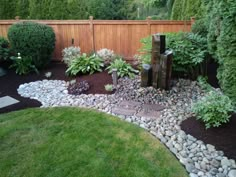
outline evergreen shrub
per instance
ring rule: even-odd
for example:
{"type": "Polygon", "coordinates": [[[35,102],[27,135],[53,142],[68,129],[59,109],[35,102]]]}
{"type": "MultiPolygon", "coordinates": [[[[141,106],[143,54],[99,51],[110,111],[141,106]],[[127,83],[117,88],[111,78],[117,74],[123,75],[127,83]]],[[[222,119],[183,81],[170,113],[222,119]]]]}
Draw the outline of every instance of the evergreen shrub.
{"type": "Polygon", "coordinates": [[[208,40],[208,47],[210,52],[218,62],[220,66],[218,70],[217,75],[221,87],[224,93],[232,99],[234,105],[236,105],[236,32],[235,34],[236,28],[236,21],[235,14],[236,5],[235,1],[231,0],[226,2],[227,1],[215,0],[210,0],[208,3],[208,19],[209,23],[208,27],[209,31],[207,36],[208,40]]]}
{"type": "Polygon", "coordinates": [[[39,69],[44,67],[50,62],[55,45],[55,34],[52,28],[46,25],[33,22],[28,22],[24,21],[12,25],[9,29],[8,32],[8,37],[12,48],[15,53],[21,53],[22,56],[25,56],[32,57],[33,63],[36,67],[37,68],[39,69]]]}

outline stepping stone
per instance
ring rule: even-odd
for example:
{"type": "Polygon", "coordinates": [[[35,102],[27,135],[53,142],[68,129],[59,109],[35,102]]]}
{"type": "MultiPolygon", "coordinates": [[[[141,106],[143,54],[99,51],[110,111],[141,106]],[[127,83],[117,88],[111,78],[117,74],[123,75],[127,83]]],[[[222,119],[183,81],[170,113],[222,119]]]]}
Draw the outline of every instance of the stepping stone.
{"type": "Polygon", "coordinates": [[[3,96],[5,97],[1,97],[0,100],[0,108],[2,108],[15,104],[19,102],[19,101],[9,96],[3,96]]]}
{"type": "Polygon", "coordinates": [[[0,77],[5,75],[6,73],[6,71],[2,68],[0,66],[0,77]]]}
{"type": "Polygon", "coordinates": [[[136,116],[142,117],[146,118],[157,119],[160,117],[160,112],[151,110],[143,110],[139,112],[136,116]]]}
{"type": "Polygon", "coordinates": [[[132,101],[123,101],[119,103],[119,106],[125,108],[135,108],[141,105],[141,103],[140,102],[132,101]]]}
{"type": "Polygon", "coordinates": [[[114,113],[120,115],[131,116],[135,114],[136,112],[136,110],[130,108],[128,109],[121,107],[116,107],[112,108],[112,113],[114,113]]]}
{"type": "Polygon", "coordinates": [[[161,105],[157,104],[144,104],[143,107],[143,109],[150,110],[160,111],[164,109],[165,109],[165,107],[161,105]]]}

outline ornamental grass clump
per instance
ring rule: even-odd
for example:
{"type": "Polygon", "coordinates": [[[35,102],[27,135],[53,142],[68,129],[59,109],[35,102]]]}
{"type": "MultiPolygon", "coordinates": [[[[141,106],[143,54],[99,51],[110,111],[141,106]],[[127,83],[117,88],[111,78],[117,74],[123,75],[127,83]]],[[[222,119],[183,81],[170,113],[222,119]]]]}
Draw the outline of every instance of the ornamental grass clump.
{"type": "Polygon", "coordinates": [[[222,94],[221,92],[217,91],[214,90],[207,93],[207,95],[193,105],[192,110],[196,115],[198,119],[204,122],[206,127],[207,128],[214,127],[218,127],[225,123],[229,122],[231,116],[229,115],[231,114],[233,110],[233,106],[231,101],[228,96],[222,94]]]}

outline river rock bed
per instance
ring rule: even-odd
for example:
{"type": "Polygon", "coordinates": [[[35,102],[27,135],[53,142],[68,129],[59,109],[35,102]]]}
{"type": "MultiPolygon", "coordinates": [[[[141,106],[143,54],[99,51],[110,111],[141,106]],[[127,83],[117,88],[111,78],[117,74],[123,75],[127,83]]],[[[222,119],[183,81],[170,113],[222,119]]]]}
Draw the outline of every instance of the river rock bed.
{"type": "Polygon", "coordinates": [[[160,112],[161,114],[159,119],[143,118],[145,117],[116,115],[120,118],[138,125],[148,131],[155,136],[170,149],[171,152],[174,153],[179,160],[185,167],[191,177],[236,177],[236,165],[235,161],[224,156],[223,151],[216,151],[215,147],[209,144],[206,144],[181,130],[180,123],[192,115],[190,110],[192,102],[200,98],[205,94],[197,84],[195,81],[185,80],[181,79],[177,81],[172,81],[172,89],[168,91],[158,90],[151,87],[143,88],[140,87],[140,77],[136,77],[135,79],[123,78],[118,80],[120,81],[115,93],[111,95],[93,94],[70,95],[67,90],[69,83],[61,80],[45,80],[27,83],[19,86],[18,92],[21,96],[37,100],[41,102],[43,107],[70,106],[77,106],[81,107],[94,108],[107,113],[112,114],[112,108],[124,100],[130,100],[140,102],[143,104],[147,103],[152,104],[157,104],[165,106],[164,110],[160,112]]]}

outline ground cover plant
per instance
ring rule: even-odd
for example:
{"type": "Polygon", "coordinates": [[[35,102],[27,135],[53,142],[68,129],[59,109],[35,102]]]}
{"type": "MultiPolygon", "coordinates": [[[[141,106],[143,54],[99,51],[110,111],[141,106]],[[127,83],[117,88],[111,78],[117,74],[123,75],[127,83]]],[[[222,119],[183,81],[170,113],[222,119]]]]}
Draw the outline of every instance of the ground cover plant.
{"type": "Polygon", "coordinates": [[[77,82],[76,80],[73,80],[69,82],[68,91],[69,94],[78,95],[79,95],[87,91],[89,88],[90,87],[88,82],[86,81],[77,82]]]}
{"type": "Polygon", "coordinates": [[[46,109],[29,109],[0,115],[0,138],[1,142],[0,147],[0,166],[1,176],[35,176],[64,176],[68,177],[81,176],[85,177],[98,176],[118,176],[127,177],[134,176],[147,177],[151,176],[168,177],[188,177],[184,169],[176,159],[158,140],[142,129],[106,114],[90,110],[74,108],[50,108],[46,109]]]}

